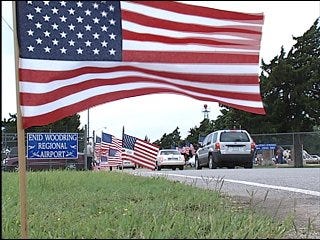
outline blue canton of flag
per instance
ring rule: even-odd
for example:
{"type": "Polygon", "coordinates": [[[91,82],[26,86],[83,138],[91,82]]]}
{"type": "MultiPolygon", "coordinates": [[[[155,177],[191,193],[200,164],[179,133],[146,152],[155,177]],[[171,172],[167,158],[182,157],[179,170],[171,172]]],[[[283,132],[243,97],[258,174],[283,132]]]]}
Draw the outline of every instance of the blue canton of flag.
{"type": "Polygon", "coordinates": [[[20,52],[20,56],[24,58],[35,59],[60,60],[98,60],[121,61],[122,39],[120,12],[120,2],[114,1],[109,2],[105,1],[99,1],[95,2],[89,1],[18,1],[17,5],[20,10],[17,17],[20,24],[18,30],[19,36],[23,41],[19,40],[20,52]]]}
{"type": "Polygon", "coordinates": [[[130,149],[130,150],[134,150],[134,146],[136,141],[136,138],[132,136],[125,134],[124,133],[123,140],[123,148],[130,149]]]}
{"type": "Polygon", "coordinates": [[[107,143],[112,143],[112,135],[106,133],[102,133],[102,142],[107,143]]]}

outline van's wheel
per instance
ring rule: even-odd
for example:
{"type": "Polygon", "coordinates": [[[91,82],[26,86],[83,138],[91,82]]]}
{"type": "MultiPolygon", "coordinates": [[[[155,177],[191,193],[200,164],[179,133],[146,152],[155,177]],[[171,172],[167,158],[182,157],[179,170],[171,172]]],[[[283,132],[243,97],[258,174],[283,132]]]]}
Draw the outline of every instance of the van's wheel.
{"type": "Polygon", "coordinates": [[[199,163],[199,159],[196,157],[195,158],[195,169],[199,170],[200,169],[202,168],[199,163]]]}
{"type": "Polygon", "coordinates": [[[214,160],[213,155],[209,155],[209,168],[212,169],[216,169],[217,168],[217,164],[214,160]]]}

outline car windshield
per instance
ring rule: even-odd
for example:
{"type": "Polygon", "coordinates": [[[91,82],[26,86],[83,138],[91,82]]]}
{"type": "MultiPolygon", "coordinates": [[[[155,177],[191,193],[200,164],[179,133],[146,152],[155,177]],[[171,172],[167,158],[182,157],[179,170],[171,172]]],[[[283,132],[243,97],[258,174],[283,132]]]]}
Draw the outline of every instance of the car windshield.
{"type": "Polygon", "coordinates": [[[220,141],[223,142],[248,142],[250,141],[248,135],[244,132],[222,132],[221,134],[220,141]]]}
{"type": "Polygon", "coordinates": [[[168,155],[172,154],[175,155],[179,155],[180,154],[179,151],[175,150],[165,150],[167,151],[162,151],[161,150],[160,155],[168,155]]]}

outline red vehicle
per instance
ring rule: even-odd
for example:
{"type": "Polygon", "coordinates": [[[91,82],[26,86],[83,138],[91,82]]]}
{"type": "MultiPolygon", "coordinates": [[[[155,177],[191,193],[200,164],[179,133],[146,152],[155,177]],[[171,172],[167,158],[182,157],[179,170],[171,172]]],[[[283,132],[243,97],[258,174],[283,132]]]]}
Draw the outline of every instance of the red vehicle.
{"type": "MultiPolygon", "coordinates": [[[[85,161],[84,154],[82,153],[78,153],[78,158],[76,159],[26,159],[27,165],[27,170],[35,171],[44,170],[63,169],[84,170],[85,168],[85,161]]],[[[4,159],[2,162],[2,170],[5,171],[17,171],[18,169],[18,157],[11,157],[4,159]]]]}

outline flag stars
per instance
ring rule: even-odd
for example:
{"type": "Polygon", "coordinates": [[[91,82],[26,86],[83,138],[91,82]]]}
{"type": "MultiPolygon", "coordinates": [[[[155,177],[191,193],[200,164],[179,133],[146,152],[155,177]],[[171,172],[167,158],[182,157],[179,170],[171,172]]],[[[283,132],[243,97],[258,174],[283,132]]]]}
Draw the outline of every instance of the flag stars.
{"type": "Polygon", "coordinates": [[[62,54],[66,54],[67,50],[67,48],[66,50],[63,46],[60,50],[62,54]]]}
{"type": "Polygon", "coordinates": [[[110,19],[109,21],[110,25],[115,25],[116,21],[114,19],[110,19]]]}
{"type": "Polygon", "coordinates": [[[28,34],[28,36],[33,36],[34,32],[34,30],[33,32],[30,28],[27,32],[28,34]]]}
{"type": "Polygon", "coordinates": [[[116,52],[113,48],[109,50],[109,54],[111,55],[115,55],[116,52]]]}
{"type": "Polygon", "coordinates": [[[109,36],[111,40],[115,40],[116,36],[114,33],[110,33],[112,34],[109,34],[109,36]]]}
{"type": "Polygon", "coordinates": [[[72,24],[71,24],[68,26],[70,31],[74,31],[75,30],[75,26],[72,24]]]}
{"type": "Polygon", "coordinates": [[[93,33],[95,34],[92,34],[94,39],[99,39],[100,34],[97,33],[93,33]]]}
{"type": "Polygon", "coordinates": [[[76,48],[77,54],[83,54],[83,49],[79,48],[77,50],[76,48]]]}
{"type": "Polygon", "coordinates": [[[107,12],[103,11],[101,13],[102,18],[103,17],[107,17],[107,12]]]}
{"type": "Polygon", "coordinates": [[[58,14],[59,9],[58,9],[54,7],[55,8],[53,8],[50,10],[54,13],[52,14],[58,14]]]}
{"type": "Polygon", "coordinates": [[[27,3],[28,5],[32,5],[32,1],[27,1],[27,3]]]}
{"type": "Polygon", "coordinates": [[[91,46],[91,43],[88,39],[85,43],[86,46],[89,47],[91,46]]]}
{"type": "Polygon", "coordinates": [[[41,29],[42,25],[41,23],[37,22],[35,25],[37,29],[41,29]]]}
{"type": "Polygon", "coordinates": [[[91,12],[88,8],[86,11],[85,9],[85,15],[87,16],[91,16],[91,12]]]}
{"type": "Polygon", "coordinates": [[[44,17],[43,15],[44,21],[49,21],[50,19],[51,18],[47,15],[45,15],[44,17]]]}
{"type": "Polygon", "coordinates": [[[75,42],[73,40],[69,40],[71,41],[68,41],[69,45],[71,46],[75,46],[75,42]]]}
{"type": "Polygon", "coordinates": [[[42,39],[38,38],[36,40],[37,45],[42,44],[42,39]]]}
{"type": "Polygon", "coordinates": [[[77,3],[77,7],[82,7],[83,5],[83,3],[79,1],[77,3]]]}
{"type": "Polygon", "coordinates": [[[94,55],[99,55],[100,50],[99,50],[96,48],[92,50],[94,55]]]}
{"type": "Polygon", "coordinates": [[[27,16],[28,20],[33,20],[34,15],[33,15],[29,13],[27,16]]]}
{"type": "Polygon", "coordinates": [[[65,7],[66,6],[66,2],[64,1],[60,1],[60,5],[65,7]]]}
{"type": "Polygon", "coordinates": [[[114,6],[113,5],[109,5],[109,10],[110,12],[114,12],[114,6]]]}
{"type": "Polygon", "coordinates": [[[55,22],[53,25],[51,25],[53,29],[54,30],[58,30],[58,26],[59,27],[55,22]]]}
{"type": "Polygon", "coordinates": [[[43,32],[45,36],[46,37],[50,37],[50,32],[46,31],[44,32],[43,32]]]}
{"type": "Polygon", "coordinates": [[[49,7],[49,2],[51,1],[43,1],[44,5],[48,5],[49,7]]]}
{"type": "Polygon", "coordinates": [[[99,8],[99,4],[96,3],[96,1],[93,5],[93,6],[94,9],[98,9],[99,8]]]}
{"type": "Polygon", "coordinates": [[[67,34],[68,33],[62,32],[60,33],[61,37],[62,38],[66,38],[67,34]]]}
{"type": "Polygon", "coordinates": [[[34,8],[36,12],[37,13],[41,13],[41,9],[42,10],[38,5],[36,8],[34,8]]]}
{"type": "Polygon", "coordinates": [[[95,24],[99,24],[100,19],[96,17],[93,19],[92,19],[95,24]]]}
{"type": "Polygon", "coordinates": [[[61,16],[63,17],[60,17],[61,22],[66,22],[67,18],[65,16],[61,16]]]}
{"type": "Polygon", "coordinates": [[[105,41],[101,42],[102,47],[107,47],[108,44],[109,43],[104,40],[105,41]]]}
{"type": "Polygon", "coordinates": [[[75,11],[75,10],[71,8],[71,9],[68,10],[68,11],[70,15],[74,15],[75,11]]]}
{"type": "Polygon", "coordinates": [[[58,45],[59,41],[57,39],[53,39],[55,40],[52,40],[52,44],[54,45],[58,45]]]}
{"type": "Polygon", "coordinates": [[[108,28],[108,27],[104,25],[102,26],[101,27],[101,31],[103,31],[107,32],[108,28]]]}
{"type": "Polygon", "coordinates": [[[83,34],[80,32],[79,32],[75,35],[77,35],[78,39],[82,39],[83,38],[83,34]]]}
{"type": "Polygon", "coordinates": [[[33,52],[34,51],[34,47],[30,45],[30,46],[27,47],[29,52],[33,52]]]}
{"type": "Polygon", "coordinates": [[[79,16],[80,17],[76,18],[78,23],[83,23],[83,18],[79,16]]]}
{"type": "Polygon", "coordinates": [[[88,23],[85,27],[84,25],[86,31],[91,31],[91,27],[92,28],[88,23]]]}
{"type": "Polygon", "coordinates": [[[51,47],[50,49],[47,45],[44,49],[46,53],[50,53],[51,49],[51,47]]]}

